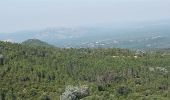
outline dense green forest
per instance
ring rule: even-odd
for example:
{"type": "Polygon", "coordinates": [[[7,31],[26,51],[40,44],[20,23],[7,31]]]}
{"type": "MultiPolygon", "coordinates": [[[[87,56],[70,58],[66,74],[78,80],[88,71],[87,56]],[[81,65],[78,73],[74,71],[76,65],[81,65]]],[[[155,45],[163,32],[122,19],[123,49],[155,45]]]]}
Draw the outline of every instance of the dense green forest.
{"type": "Polygon", "coordinates": [[[124,49],[112,48],[114,49],[98,48],[94,49],[86,48],[82,48],[78,49],[70,48],[70,49],[39,46],[30,46],[14,43],[4,42],[0,42],[0,100],[61,100],[62,95],[66,95],[68,86],[77,89],[83,87],[88,88],[88,94],[81,96],[78,94],[74,95],[74,99],[64,99],[67,100],[80,100],[78,99],[87,100],[170,100],[170,57],[169,52],[154,51],[154,52],[149,51],[147,52],[138,52],[130,50],[124,49]]]}

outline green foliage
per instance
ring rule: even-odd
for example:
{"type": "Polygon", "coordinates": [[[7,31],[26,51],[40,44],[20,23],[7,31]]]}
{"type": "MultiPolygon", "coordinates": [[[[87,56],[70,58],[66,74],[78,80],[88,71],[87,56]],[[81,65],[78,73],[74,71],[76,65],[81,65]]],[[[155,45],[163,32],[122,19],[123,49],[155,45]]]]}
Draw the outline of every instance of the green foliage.
{"type": "Polygon", "coordinates": [[[0,100],[59,100],[61,95],[65,92],[65,87],[71,85],[78,86],[87,85],[89,88],[89,96],[82,98],[82,100],[124,100],[128,99],[139,100],[157,99],[162,100],[168,100],[170,97],[169,90],[170,78],[169,80],[170,60],[170,55],[159,52],[148,52],[143,55],[137,55],[134,51],[123,49],[114,48],[112,49],[104,49],[100,48],[96,49],[83,48],[79,49],[69,48],[71,49],[36,46],[30,46],[13,43],[4,42],[0,42],[0,55],[3,55],[0,66],[0,100]]]}

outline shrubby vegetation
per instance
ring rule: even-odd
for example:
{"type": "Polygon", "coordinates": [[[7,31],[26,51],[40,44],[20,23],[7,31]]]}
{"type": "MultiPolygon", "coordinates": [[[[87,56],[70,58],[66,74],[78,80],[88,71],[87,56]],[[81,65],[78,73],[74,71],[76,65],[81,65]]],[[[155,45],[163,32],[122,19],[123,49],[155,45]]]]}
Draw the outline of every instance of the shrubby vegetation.
{"type": "Polygon", "coordinates": [[[164,55],[160,52],[147,52],[144,54],[137,54],[133,51],[124,49],[104,49],[100,48],[96,49],[91,49],[87,48],[81,49],[65,49],[49,47],[37,47],[11,43],[5,42],[0,42],[0,100],[58,100],[64,95],[70,91],[77,99],[81,99],[73,91],[77,90],[79,94],[82,86],[88,86],[88,95],[84,96],[80,95],[82,100],[148,100],[169,100],[170,96],[169,88],[170,82],[169,75],[170,67],[170,55],[164,55]]]}

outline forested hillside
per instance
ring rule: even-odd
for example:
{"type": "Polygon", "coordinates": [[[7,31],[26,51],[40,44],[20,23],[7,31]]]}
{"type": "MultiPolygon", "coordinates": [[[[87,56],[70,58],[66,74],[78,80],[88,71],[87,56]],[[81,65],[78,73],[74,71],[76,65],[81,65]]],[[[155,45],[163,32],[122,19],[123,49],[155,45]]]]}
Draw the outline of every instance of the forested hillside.
{"type": "Polygon", "coordinates": [[[74,99],[66,99],[69,100],[80,100],[78,99],[87,100],[169,100],[170,96],[170,72],[170,56],[168,52],[166,54],[163,52],[137,52],[124,49],[103,49],[105,48],[91,49],[87,48],[81,49],[74,49],[72,48],[68,49],[60,48],[38,47],[24,45],[11,43],[7,42],[0,42],[0,100],[60,100],[60,98],[68,93],[66,87],[70,86],[71,87],[82,87],[84,86],[89,89],[87,94],[82,96],[78,95],[79,94],[74,95],[74,99]]]}
{"type": "Polygon", "coordinates": [[[38,46],[45,47],[55,47],[47,43],[37,39],[29,39],[21,43],[24,45],[29,46],[33,46],[33,47],[37,46],[40,47],[38,46]]]}

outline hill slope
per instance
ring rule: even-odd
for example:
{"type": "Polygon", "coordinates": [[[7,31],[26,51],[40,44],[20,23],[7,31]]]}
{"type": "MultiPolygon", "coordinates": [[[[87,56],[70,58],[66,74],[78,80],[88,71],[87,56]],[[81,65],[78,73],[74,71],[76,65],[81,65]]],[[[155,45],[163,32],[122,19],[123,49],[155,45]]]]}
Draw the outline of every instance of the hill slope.
{"type": "Polygon", "coordinates": [[[47,43],[37,39],[29,39],[21,43],[24,45],[33,46],[49,47],[55,47],[47,43]]]}
{"type": "MultiPolygon", "coordinates": [[[[170,67],[170,55],[163,56],[159,53],[148,53],[134,56],[135,52],[123,49],[82,49],[65,49],[55,48],[35,47],[33,48],[25,45],[9,43],[10,42],[0,42],[0,83],[0,99],[3,100],[59,100],[60,96],[68,85],[73,85],[77,86],[86,85],[89,89],[89,95],[81,100],[112,100],[113,98],[119,100],[141,100],[145,99],[150,100],[154,99],[163,100],[169,100],[170,96],[169,91],[170,73],[169,75],[170,67]]],[[[71,92],[67,92],[68,89],[66,89],[66,94],[71,92]]]]}

